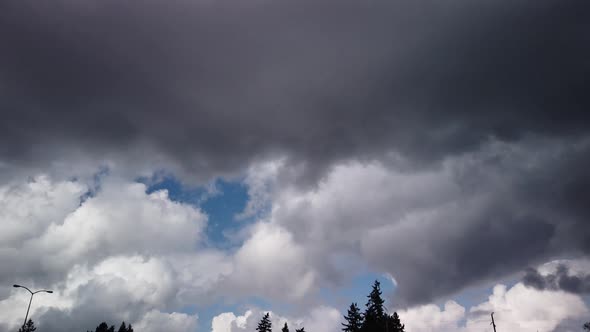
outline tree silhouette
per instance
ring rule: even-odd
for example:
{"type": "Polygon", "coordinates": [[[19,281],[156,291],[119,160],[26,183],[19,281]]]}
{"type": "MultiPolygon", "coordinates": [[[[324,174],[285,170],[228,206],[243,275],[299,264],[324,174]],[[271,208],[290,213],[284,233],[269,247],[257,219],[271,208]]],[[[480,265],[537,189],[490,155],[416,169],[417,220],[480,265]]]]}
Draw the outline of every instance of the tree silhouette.
{"type": "Polygon", "coordinates": [[[284,332],[289,332],[289,328],[288,327],[287,322],[285,322],[284,326],[281,331],[284,332]]]}
{"type": "Polygon", "coordinates": [[[125,322],[122,322],[122,323],[118,331],[119,332],[127,332],[127,328],[125,322]]]}
{"type": "Polygon", "coordinates": [[[387,332],[404,332],[405,325],[401,323],[401,321],[396,311],[392,315],[388,316],[387,327],[387,332]]]}
{"type": "Polygon", "coordinates": [[[115,326],[113,325],[110,327],[109,328],[106,322],[102,322],[96,327],[95,332],[114,332],[115,330],[115,326]]]}
{"type": "Polygon", "coordinates": [[[108,326],[106,322],[102,322],[96,327],[95,332],[107,332],[108,330],[108,326]]]}
{"type": "Polygon", "coordinates": [[[300,328],[302,329],[296,329],[296,332],[305,332],[304,327],[300,328]]]}
{"type": "Polygon", "coordinates": [[[344,332],[360,332],[363,324],[363,317],[357,304],[356,303],[352,303],[349,308],[346,316],[344,316],[346,323],[342,323],[344,332]]]}
{"type": "Polygon", "coordinates": [[[588,322],[583,325],[583,329],[587,331],[590,331],[590,322],[588,322]]]}
{"type": "Polygon", "coordinates": [[[19,332],[32,332],[36,330],[36,326],[35,328],[34,323],[30,318],[19,330],[19,332]]]}
{"type": "Polygon", "coordinates": [[[364,321],[361,330],[367,332],[380,331],[384,330],[385,316],[384,301],[381,297],[382,293],[380,289],[380,282],[376,279],[371,292],[368,296],[368,301],[366,304],[366,308],[364,316],[364,321]]]}
{"type": "MultiPolygon", "coordinates": [[[[95,332],[115,332],[115,326],[113,325],[109,327],[107,323],[106,322],[102,322],[96,327],[95,332]]],[[[130,323],[127,327],[124,321],[121,325],[120,328],[116,331],[119,332],[135,332],[134,331],[131,324],[130,323]]],[[[90,332],[92,331],[88,331],[86,332],[90,332]]]]}
{"type": "Polygon", "coordinates": [[[266,313],[263,317],[259,323],[257,328],[256,329],[257,331],[262,332],[271,332],[272,330],[272,324],[270,320],[270,316],[269,313],[266,313]]]}

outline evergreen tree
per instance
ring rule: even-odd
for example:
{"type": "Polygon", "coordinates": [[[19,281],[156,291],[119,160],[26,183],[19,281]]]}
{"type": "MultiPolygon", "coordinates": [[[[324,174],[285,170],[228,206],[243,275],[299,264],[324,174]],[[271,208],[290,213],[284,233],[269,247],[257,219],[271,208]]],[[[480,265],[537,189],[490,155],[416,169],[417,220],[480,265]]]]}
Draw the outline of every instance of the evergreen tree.
{"type": "Polygon", "coordinates": [[[122,323],[119,329],[118,328],[118,332],[126,332],[128,331],[125,322],[122,322],[122,323]]]}
{"type": "Polygon", "coordinates": [[[405,325],[401,323],[401,321],[396,311],[392,315],[388,316],[387,321],[387,332],[404,332],[405,325]]]}
{"type": "Polygon", "coordinates": [[[346,316],[344,316],[346,323],[341,323],[344,327],[342,330],[345,332],[360,332],[363,324],[363,317],[357,304],[356,303],[352,303],[349,308],[346,316]]]}
{"type": "Polygon", "coordinates": [[[19,332],[34,332],[36,329],[35,325],[34,327],[34,323],[30,318],[19,330],[19,332]]]}
{"type": "Polygon", "coordinates": [[[590,331],[590,322],[588,322],[583,325],[583,329],[587,331],[590,331]]]}
{"type": "MultiPolygon", "coordinates": [[[[109,327],[107,323],[106,322],[102,322],[96,327],[95,332],[115,332],[115,326],[113,325],[109,327]]],[[[134,332],[134,331],[131,324],[127,326],[124,321],[123,321],[117,332],[134,332]]],[[[90,332],[92,331],[88,331],[86,332],[90,332]]]]}
{"type": "Polygon", "coordinates": [[[370,332],[383,331],[384,329],[386,314],[385,316],[384,301],[381,297],[382,293],[380,289],[380,282],[376,279],[371,292],[368,296],[368,301],[366,304],[366,309],[364,315],[364,320],[361,331],[366,332],[370,332]]]}
{"type": "Polygon", "coordinates": [[[108,332],[109,328],[106,322],[102,322],[96,327],[95,332],[108,332]]]}
{"type": "Polygon", "coordinates": [[[289,329],[286,321],[283,328],[282,327],[282,332],[289,332],[289,329]]]}
{"type": "Polygon", "coordinates": [[[259,332],[271,332],[272,330],[272,326],[269,313],[266,313],[263,317],[259,323],[257,328],[255,329],[259,332]]]}
{"type": "Polygon", "coordinates": [[[302,329],[296,329],[296,332],[305,332],[304,327],[300,328],[302,329]]]}

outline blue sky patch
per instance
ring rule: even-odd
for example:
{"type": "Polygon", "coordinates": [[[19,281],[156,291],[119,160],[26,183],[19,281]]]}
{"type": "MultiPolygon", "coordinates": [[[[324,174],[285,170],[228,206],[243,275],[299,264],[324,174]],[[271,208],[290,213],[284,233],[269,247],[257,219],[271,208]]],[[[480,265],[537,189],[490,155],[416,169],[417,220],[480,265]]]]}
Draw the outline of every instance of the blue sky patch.
{"type": "Polygon", "coordinates": [[[222,179],[218,179],[213,182],[210,187],[200,186],[191,187],[184,184],[171,175],[151,179],[145,178],[138,179],[138,181],[147,185],[147,193],[151,193],[159,190],[167,190],[170,199],[177,202],[194,205],[200,208],[207,214],[209,219],[206,230],[206,236],[209,246],[220,248],[227,248],[233,245],[228,239],[227,235],[237,231],[251,220],[246,219],[237,221],[234,216],[243,211],[249,199],[247,187],[244,183],[236,181],[227,181],[222,179]]]}

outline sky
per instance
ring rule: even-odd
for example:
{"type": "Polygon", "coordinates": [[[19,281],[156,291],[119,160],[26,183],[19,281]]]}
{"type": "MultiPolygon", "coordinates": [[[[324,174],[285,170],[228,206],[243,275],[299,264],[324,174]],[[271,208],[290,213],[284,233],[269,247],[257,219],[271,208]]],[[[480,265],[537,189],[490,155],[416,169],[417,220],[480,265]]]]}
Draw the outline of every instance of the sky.
{"type": "Polygon", "coordinates": [[[494,312],[499,331],[578,331],[590,317],[590,127],[588,81],[590,76],[589,1],[343,0],[167,0],[56,0],[51,2],[3,0],[0,7],[0,332],[15,331],[22,322],[30,296],[14,284],[55,291],[35,295],[30,314],[41,332],[79,332],[94,329],[102,320],[111,324],[132,323],[137,332],[182,331],[251,332],[266,311],[277,328],[285,322],[312,332],[340,332],[343,314],[352,301],[363,307],[374,279],[381,282],[388,311],[397,311],[409,332],[437,331],[454,332],[492,331],[488,314],[494,312]]]}

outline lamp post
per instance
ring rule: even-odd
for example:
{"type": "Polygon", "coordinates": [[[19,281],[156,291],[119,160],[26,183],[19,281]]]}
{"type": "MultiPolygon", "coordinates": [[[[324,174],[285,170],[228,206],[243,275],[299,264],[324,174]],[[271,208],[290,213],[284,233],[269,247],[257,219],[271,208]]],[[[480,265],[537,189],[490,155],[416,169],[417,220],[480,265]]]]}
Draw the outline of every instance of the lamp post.
{"type": "Polygon", "coordinates": [[[34,292],[32,291],[28,288],[27,287],[15,284],[14,283],[13,287],[18,288],[23,288],[27,290],[31,295],[27,310],[23,325],[23,332],[25,329],[25,327],[27,320],[29,312],[33,297],[35,294],[40,292],[53,293],[53,291],[49,290],[38,290],[34,292]]]}

